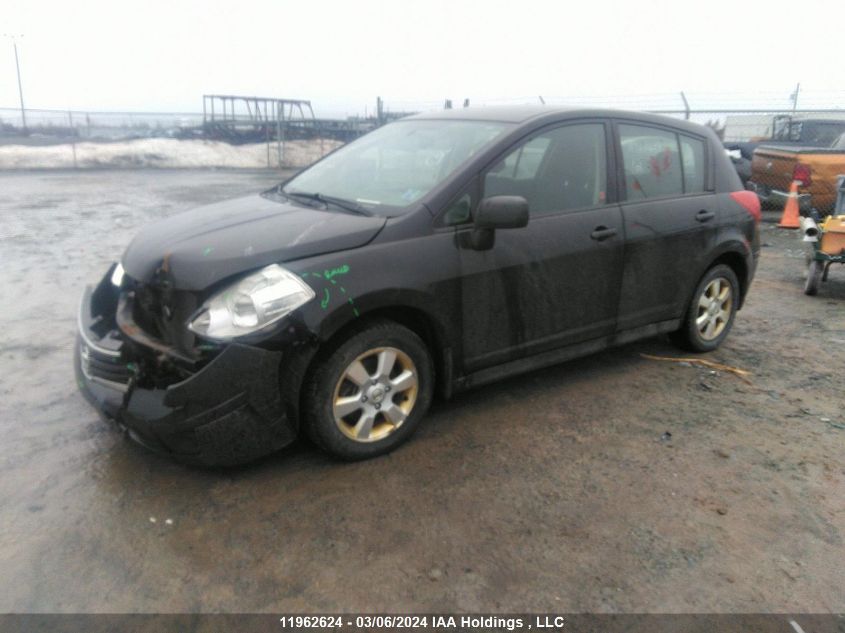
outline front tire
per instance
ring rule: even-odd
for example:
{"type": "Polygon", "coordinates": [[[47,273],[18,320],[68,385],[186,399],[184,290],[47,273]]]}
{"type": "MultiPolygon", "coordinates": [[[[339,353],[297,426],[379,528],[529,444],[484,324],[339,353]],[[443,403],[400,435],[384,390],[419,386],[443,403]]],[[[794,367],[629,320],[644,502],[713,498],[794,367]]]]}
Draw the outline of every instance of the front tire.
{"type": "Polygon", "coordinates": [[[433,392],[434,372],[430,355],[423,341],[411,330],[391,321],[381,320],[360,328],[335,350],[315,360],[315,367],[307,383],[304,400],[304,430],[314,443],[334,456],[347,460],[367,459],[391,451],[410,437],[429,407],[433,392]]]}
{"type": "Polygon", "coordinates": [[[739,285],[736,275],[728,265],[719,264],[708,270],[697,285],[685,315],[682,326],[672,337],[675,343],[685,349],[696,352],[709,352],[718,348],[730,332],[740,300],[739,285]]]}

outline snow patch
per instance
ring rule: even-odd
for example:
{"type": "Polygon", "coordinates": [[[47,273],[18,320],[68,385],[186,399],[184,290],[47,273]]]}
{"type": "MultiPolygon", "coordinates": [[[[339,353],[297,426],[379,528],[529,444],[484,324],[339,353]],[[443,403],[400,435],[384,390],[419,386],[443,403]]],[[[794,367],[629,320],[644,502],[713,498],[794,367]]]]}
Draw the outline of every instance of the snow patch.
{"type": "MultiPolygon", "coordinates": [[[[151,167],[156,168],[200,168],[205,167],[228,168],[279,168],[278,146],[273,141],[269,144],[269,164],[267,143],[235,145],[217,141],[165,139],[140,139],[135,140],[107,143],[85,142],[48,146],[35,146],[13,145],[0,146],[0,169],[119,168],[151,167]]],[[[303,167],[309,165],[342,144],[334,140],[288,140],[283,145],[282,163],[284,167],[303,167]]]]}

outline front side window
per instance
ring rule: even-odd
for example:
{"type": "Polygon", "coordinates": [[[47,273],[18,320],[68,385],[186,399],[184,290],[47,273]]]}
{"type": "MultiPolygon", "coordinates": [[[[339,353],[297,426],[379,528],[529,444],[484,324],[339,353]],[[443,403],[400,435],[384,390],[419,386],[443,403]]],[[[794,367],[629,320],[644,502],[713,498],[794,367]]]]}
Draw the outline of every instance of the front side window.
{"type": "Polygon", "coordinates": [[[621,124],[619,130],[627,195],[627,199],[632,201],[665,196],[682,195],[684,191],[678,136],[672,132],[644,126],[621,124]]]}
{"type": "Polygon", "coordinates": [[[484,177],[484,198],[499,195],[515,195],[524,197],[528,202],[531,215],[585,208],[605,204],[606,200],[606,160],[605,127],[599,123],[565,125],[543,133],[523,143],[495,165],[484,177]]]}
{"type": "Polygon", "coordinates": [[[389,124],[345,146],[289,181],[282,190],[287,193],[316,194],[349,200],[373,213],[393,213],[416,202],[451,175],[463,164],[496,138],[512,128],[512,124],[496,122],[461,120],[408,120],[389,124]]]}

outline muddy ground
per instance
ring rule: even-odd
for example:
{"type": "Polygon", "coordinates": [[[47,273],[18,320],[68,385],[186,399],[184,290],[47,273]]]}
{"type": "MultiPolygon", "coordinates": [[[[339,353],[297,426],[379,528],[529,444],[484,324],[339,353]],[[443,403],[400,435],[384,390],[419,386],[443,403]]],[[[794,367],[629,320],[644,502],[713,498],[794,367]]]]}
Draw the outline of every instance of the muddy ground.
{"type": "Polygon", "coordinates": [[[845,612],[845,413],[845,269],[835,270],[817,298],[802,295],[803,251],[794,234],[763,225],[763,260],[748,300],[725,347],[706,358],[753,371],[751,386],[730,373],[643,359],[640,354],[679,355],[663,338],[653,339],[503,382],[438,403],[411,443],[388,456],[364,463],[338,464],[304,443],[247,468],[218,473],[184,468],[134,445],[100,420],[76,390],[71,365],[77,303],[83,284],[98,279],[143,223],[203,202],[257,190],[278,180],[273,173],[152,171],[0,173],[0,425],[0,612],[362,611],[845,612]]]}

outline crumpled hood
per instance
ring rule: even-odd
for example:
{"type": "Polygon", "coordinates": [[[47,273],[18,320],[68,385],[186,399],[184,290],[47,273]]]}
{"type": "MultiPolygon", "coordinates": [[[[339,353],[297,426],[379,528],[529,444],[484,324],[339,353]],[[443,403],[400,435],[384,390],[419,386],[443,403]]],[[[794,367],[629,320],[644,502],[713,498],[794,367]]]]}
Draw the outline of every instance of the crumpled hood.
{"type": "Polygon", "coordinates": [[[130,244],[123,257],[122,264],[127,274],[136,280],[149,283],[157,271],[166,275],[178,290],[202,290],[222,279],[267,265],[362,246],[374,238],[387,221],[385,217],[372,217],[298,206],[282,200],[254,195],[200,207],[151,224],[143,228],[130,244]]]}

